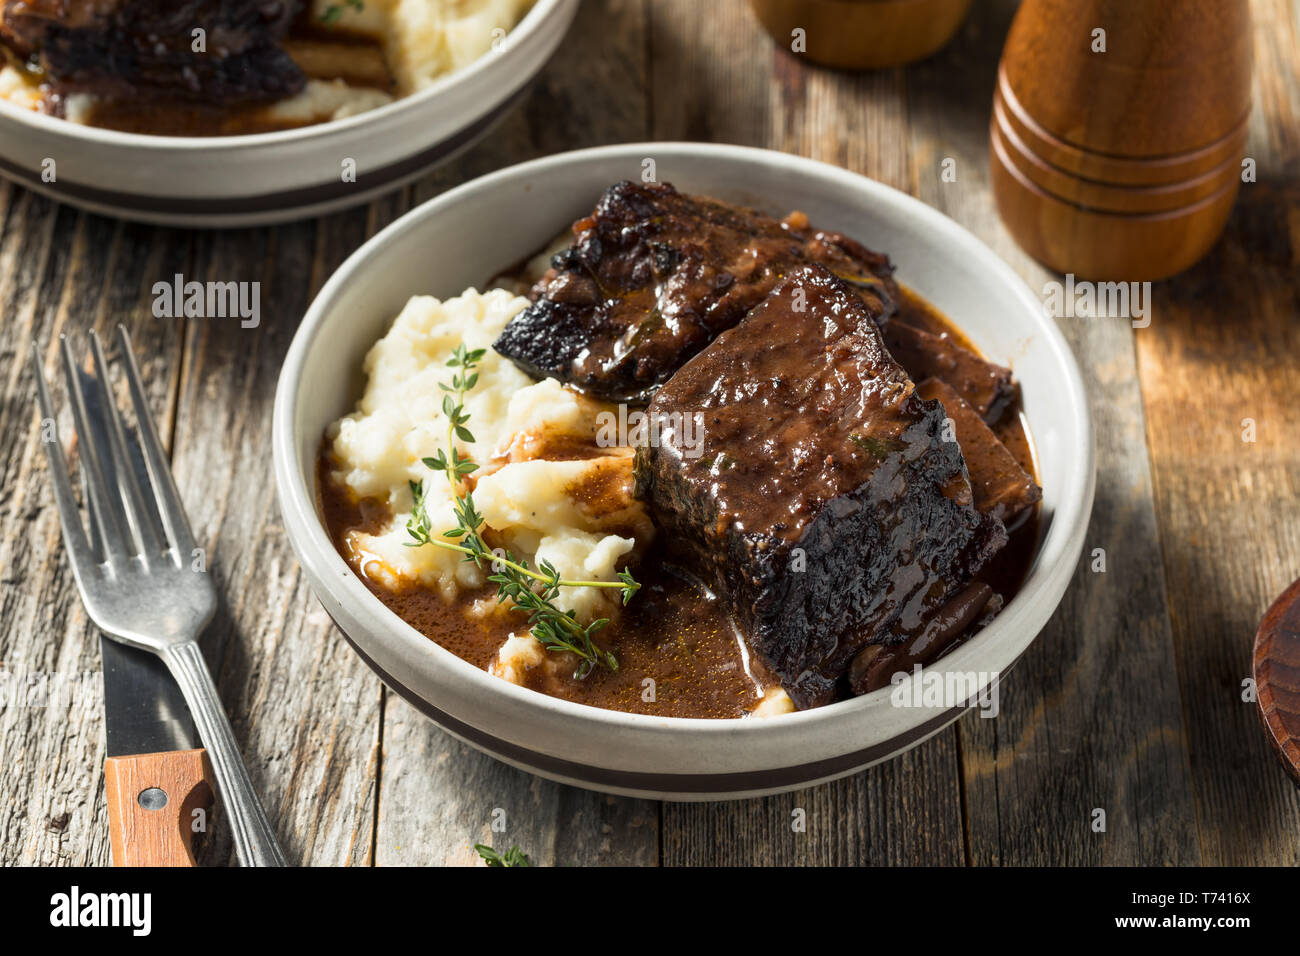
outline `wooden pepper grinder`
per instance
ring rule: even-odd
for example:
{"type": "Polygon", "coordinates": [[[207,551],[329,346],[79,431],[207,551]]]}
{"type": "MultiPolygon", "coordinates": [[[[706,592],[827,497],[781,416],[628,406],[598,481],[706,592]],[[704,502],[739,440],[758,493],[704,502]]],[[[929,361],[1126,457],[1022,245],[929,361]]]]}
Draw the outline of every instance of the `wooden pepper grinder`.
{"type": "Polygon", "coordinates": [[[1092,280],[1146,281],[1163,278],[1188,268],[1208,252],[1223,230],[1242,179],[1250,101],[1252,40],[1248,0],[1024,0],[1013,22],[1000,63],[990,128],[991,181],[1003,222],[1026,251],[1052,269],[1092,280]]]}

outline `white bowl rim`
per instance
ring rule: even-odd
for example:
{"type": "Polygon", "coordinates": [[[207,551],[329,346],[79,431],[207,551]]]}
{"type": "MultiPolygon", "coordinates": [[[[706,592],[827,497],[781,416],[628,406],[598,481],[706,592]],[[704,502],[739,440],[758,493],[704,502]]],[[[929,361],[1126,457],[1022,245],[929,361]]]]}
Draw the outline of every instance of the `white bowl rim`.
{"type": "MultiPolygon", "coordinates": [[[[506,695],[525,708],[537,708],[576,721],[588,721],[636,733],[708,735],[742,742],[779,726],[784,732],[839,721],[872,707],[894,690],[888,686],[854,698],[806,710],[759,719],[684,718],[623,712],[553,697],[492,676],[429,639],[380,602],[357,577],[331,543],[316,508],[315,493],[300,480],[292,421],[297,390],[310,344],[350,278],[388,245],[444,208],[505,182],[588,159],[637,159],[644,156],[717,159],[738,158],[783,165],[795,171],[836,181],[844,188],[870,191],[875,199],[950,235],[991,271],[996,282],[1010,289],[1039,320],[1046,343],[1066,373],[1057,397],[1068,404],[1068,419],[1077,423],[1072,444],[1060,450],[1081,466],[1070,469],[1058,495],[1059,501],[1022,588],[986,629],[930,666],[941,671],[976,671],[969,665],[992,636],[1035,614],[1026,600],[1036,590],[1054,594],[1050,618],[1066,589],[1086,534],[1095,485],[1093,424],[1082,377],[1071,349],[1050,315],[1019,274],[989,247],[957,222],[916,198],[857,173],[821,161],[767,149],[730,144],[679,142],[641,142],[607,145],[553,154],[496,170],[452,188],[405,213],[354,251],[322,286],[295,333],[280,373],[274,402],[272,436],[275,481],[286,532],[309,576],[337,582],[335,594],[378,632],[398,641],[411,656],[426,655],[486,694],[506,695]]],[[[1041,623],[1017,657],[1039,636],[1041,623]]]]}
{"type": "MultiPolygon", "coordinates": [[[[490,50],[465,67],[437,78],[431,85],[410,95],[347,117],[284,130],[219,136],[179,136],[129,132],[81,124],[20,107],[0,98],[0,113],[39,130],[85,140],[100,146],[139,149],[153,152],[219,150],[240,150],[289,144],[345,133],[357,127],[381,121],[396,114],[417,108],[426,101],[435,98],[453,86],[472,81],[477,75],[490,69],[496,58],[490,50]]],[[[535,0],[534,4],[508,34],[510,44],[526,41],[552,14],[561,13],[571,0],[535,0]]]]}

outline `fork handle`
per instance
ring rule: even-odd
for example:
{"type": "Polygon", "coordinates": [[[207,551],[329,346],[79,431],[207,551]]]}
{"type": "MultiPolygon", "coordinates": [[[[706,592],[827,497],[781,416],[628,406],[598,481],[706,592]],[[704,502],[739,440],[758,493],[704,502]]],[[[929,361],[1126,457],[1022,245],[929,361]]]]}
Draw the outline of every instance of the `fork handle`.
{"type": "Polygon", "coordinates": [[[239,859],[244,866],[283,866],[287,864],[252,785],[214,683],[197,643],[192,641],[166,647],[160,655],[180,687],[212,764],[226,816],[232,826],[234,842],[239,859]]]}
{"type": "Polygon", "coordinates": [[[211,768],[202,749],[111,757],[105,761],[105,789],[109,817],[112,857],[115,866],[194,867],[193,841],[195,833],[206,830],[207,812],[214,801],[211,768]]]}

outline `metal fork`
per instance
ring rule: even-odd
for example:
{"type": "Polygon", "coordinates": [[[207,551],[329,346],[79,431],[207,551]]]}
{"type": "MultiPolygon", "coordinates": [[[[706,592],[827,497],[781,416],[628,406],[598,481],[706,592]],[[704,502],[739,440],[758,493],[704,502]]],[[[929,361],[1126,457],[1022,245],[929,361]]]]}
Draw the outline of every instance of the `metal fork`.
{"type": "MultiPolygon", "coordinates": [[[[189,569],[196,546],[154,424],[126,329],[119,325],[120,347],[135,413],[138,444],[131,441],[112,395],[103,347],[97,333],[90,332],[95,376],[80,372],[66,337],[61,340],[62,362],[80,446],[80,468],[88,498],[90,537],[83,527],[71,486],[67,461],[54,424],[44,440],[65,547],[88,615],[106,635],[124,644],[153,652],[165,663],[182,691],[214,769],[241,863],[246,866],[285,866],[286,862],[248,776],[239,749],[197,641],[216,610],[217,594],[209,575],[189,569]],[[88,403],[99,407],[100,415],[88,415],[88,403]],[[142,457],[145,475],[136,464],[142,457]]],[[[42,420],[56,422],[39,349],[32,347],[42,420]]]]}

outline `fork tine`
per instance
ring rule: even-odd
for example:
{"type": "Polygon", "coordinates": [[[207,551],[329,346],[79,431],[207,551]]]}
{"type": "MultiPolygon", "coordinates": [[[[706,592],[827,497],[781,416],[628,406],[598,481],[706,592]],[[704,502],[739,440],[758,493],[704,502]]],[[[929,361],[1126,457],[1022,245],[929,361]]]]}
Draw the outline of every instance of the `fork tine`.
{"type": "Polygon", "coordinates": [[[96,330],[90,332],[94,365],[106,402],[100,409],[109,438],[118,488],[122,492],[128,520],[141,554],[146,560],[163,552],[163,547],[156,508],[146,502],[138,478],[134,462],[128,450],[125,430],[116,404],[111,393],[111,382],[101,340],[96,330]]]}
{"type": "Polygon", "coordinates": [[[57,421],[44,372],[42,359],[38,346],[32,343],[32,361],[35,372],[39,407],[43,420],[51,423],[52,434],[48,441],[42,439],[53,484],[53,491],[63,535],[75,576],[80,579],[97,561],[87,540],[71,485],[67,461],[58,433],[57,421]]]}
{"type": "Polygon", "coordinates": [[[183,563],[188,560],[194,548],[194,541],[187,517],[154,423],[142,385],[138,367],[127,331],[120,323],[118,329],[121,351],[137,419],[137,428],[156,502],[169,538],[177,553],[177,560],[183,563]]]}
{"type": "MultiPolygon", "coordinates": [[[[78,475],[81,493],[81,500],[87,512],[86,526],[89,536],[92,549],[103,561],[104,547],[99,530],[99,525],[94,502],[87,479],[88,475],[88,468],[79,468],[78,475]]],[[[83,379],[91,377],[78,367],[78,375],[83,379]]],[[[87,412],[92,413],[92,409],[88,407],[87,412]]]]}
{"type": "Polygon", "coordinates": [[[98,560],[102,561],[104,553],[103,543],[100,539],[93,501],[86,480],[85,470],[83,468],[79,474],[82,498],[86,508],[89,518],[87,525],[92,551],[98,556],[98,560]]]}
{"type": "Polygon", "coordinates": [[[61,336],[61,349],[68,392],[71,399],[74,421],[79,439],[83,473],[90,491],[93,504],[92,519],[96,521],[106,560],[110,561],[128,555],[128,541],[125,519],[120,497],[109,489],[103,462],[112,455],[102,436],[90,426],[81,379],[66,336],[61,336]]]}

